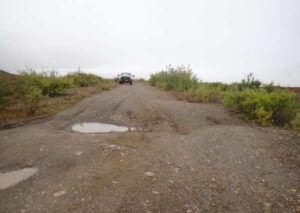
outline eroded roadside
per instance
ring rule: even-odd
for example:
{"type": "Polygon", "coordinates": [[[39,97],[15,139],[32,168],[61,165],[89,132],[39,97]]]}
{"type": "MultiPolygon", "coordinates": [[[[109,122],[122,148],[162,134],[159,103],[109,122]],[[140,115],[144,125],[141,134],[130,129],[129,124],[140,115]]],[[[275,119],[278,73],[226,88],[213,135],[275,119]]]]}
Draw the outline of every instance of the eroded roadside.
{"type": "Polygon", "coordinates": [[[122,86],[110,91],[85,99],[63,112],[46,121],[13,129],[0,131],[0,171],[5,172],[30,167],[39,168],[38,172],[28,179],[12,187],[0,191],[0,212],[295,212],[299,211],[299,176],[299,137],[286,130],[264,128],[244,123],[233,117],[221,106],[210,104],[200,104],[178,101],[168,93],[142,84],[131,86],[122,86]],[[83,122],[113,124],[120,126],[135,127],[137,131],[116,132],[101,134],[83,134],[72,131],[72,125],[83,122]]]}

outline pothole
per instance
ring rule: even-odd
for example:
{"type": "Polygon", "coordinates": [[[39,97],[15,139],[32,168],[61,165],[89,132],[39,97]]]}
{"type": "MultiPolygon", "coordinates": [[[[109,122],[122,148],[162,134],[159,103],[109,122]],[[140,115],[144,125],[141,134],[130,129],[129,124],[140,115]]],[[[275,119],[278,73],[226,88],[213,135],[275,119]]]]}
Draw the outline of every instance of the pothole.
{"type": "Polygon", "coordinates": [[[111,124],[99,123],[78,123],[80,124],[75,124],[72,126],[72,130],[76,132],[83,133],[104,133],[117,132],[121,132],[136,131],[136,128],[133,127],[119,126],[111,124]]]}
{"type": "Polygon", "coordinates": [[[33,175],[38,171],[38,168],[26,168],[18,170],[2,173],[0,171],[0,190],[2,190],[10,187],[22,181],[27,179],[33,175]]]}

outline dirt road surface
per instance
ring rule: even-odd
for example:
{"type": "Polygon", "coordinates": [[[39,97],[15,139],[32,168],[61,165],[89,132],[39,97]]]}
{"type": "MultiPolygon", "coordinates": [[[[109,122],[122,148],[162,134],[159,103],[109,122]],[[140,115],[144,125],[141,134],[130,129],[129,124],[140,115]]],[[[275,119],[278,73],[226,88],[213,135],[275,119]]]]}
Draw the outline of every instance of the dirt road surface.
{"type": "Polygon", "coordinates": [[[300,212],[300,204],[300,175],[299,166],[300,137],[287,130],[260,127],[256,125],[243,122],[232,115],[220,105],[192,103],[178,100],[167,92],[142,84],[131,85],[123,85],[112,90],[83,100],[65,111],[51,118],[21,127],[0,131],[0,171],[5,172],[28,167],[39,168],[36,174],[12,187],[0,191],[0,213],[25,212],[154,212],[283,212],[300,212]],[[87,134],[72,132],[72,125],[80,122],[99,122],[139,128],[137,130],[123,133],[87,134]]]}

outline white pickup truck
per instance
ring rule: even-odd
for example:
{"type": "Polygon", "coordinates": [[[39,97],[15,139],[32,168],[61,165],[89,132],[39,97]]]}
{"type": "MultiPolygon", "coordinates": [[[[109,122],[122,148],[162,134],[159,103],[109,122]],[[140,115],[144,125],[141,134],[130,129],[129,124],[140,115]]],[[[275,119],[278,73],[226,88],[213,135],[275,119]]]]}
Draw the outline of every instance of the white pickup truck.
{"type": "Polygon", "coordinates": [[[117,79],[118,79],[119,84],[128,83],[131,85],[133,84],[133,79],[135,76],[130,73],[122,73],[120,74],[119,74],[117,79]]]}

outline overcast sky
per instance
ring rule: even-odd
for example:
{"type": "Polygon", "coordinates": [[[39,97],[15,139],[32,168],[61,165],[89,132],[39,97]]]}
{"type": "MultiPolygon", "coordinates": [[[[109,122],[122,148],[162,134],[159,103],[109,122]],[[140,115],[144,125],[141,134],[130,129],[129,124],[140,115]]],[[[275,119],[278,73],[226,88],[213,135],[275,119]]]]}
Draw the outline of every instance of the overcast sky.
{"type": "Polygon", "coordinates": [[[151,73],[161,70],[168,64],[177,65],[189,65],[199,78],[205,81],[221,81],[230,82],[240,80],[246,73],[253,72],[255,76],[264,81],[272,81],[285,85],[300,86],[300,0],[105,0],[0,0],[0,69],[15,72],[30,67],[38,69],[57,69],[63,74],[80,66],[82,70],[94,72],[105,77],[111,77],[120,72],[131,72],[140,77],[146,77],[151,73]]]}

